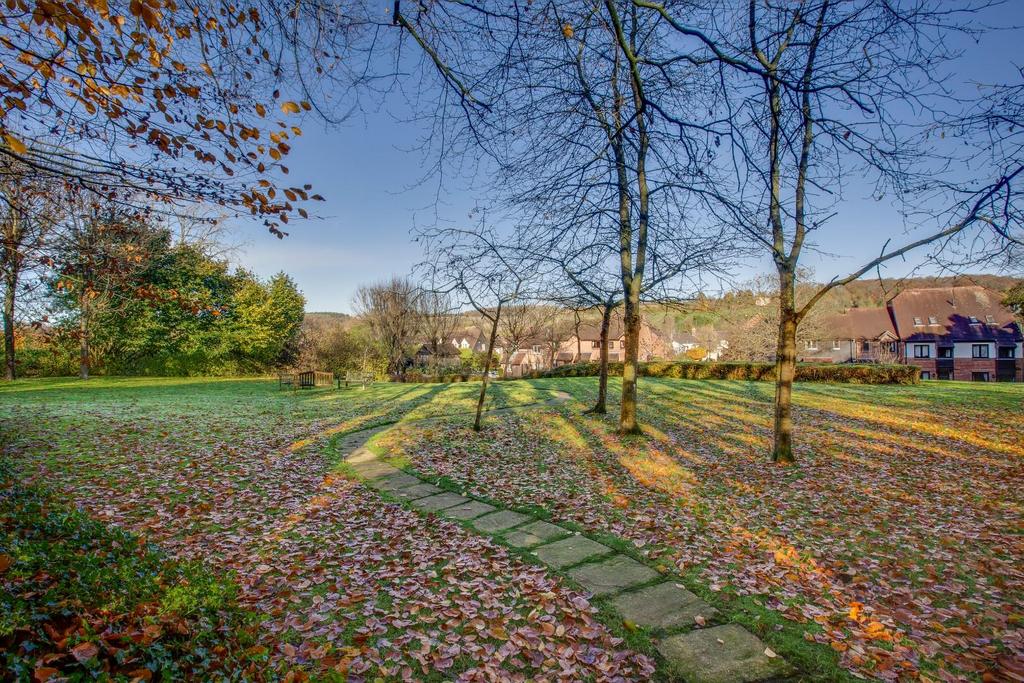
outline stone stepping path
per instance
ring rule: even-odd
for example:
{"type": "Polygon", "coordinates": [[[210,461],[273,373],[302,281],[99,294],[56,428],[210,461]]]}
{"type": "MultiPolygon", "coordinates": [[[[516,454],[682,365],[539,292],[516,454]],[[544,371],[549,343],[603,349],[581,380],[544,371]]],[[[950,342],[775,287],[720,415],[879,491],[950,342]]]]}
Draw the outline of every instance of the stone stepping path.
{"type": "Polygon", "coordinates": [[[355,450],[345,459],[349,467],[369,485],[420,510],[468,523],[478,532],[499,537],[510,546],[527,550],[541,563],[564,573],[599,599],[605,598],[629,624],[655,630],[657,649],[665,661],[670,675],[692,683],[751,683],[790,677],[797,672],[767,647],[762,640],[738,624],[710,625],[719,612],[677,582],[664,579],[658,571],[601,543],[559,525],[447,491],[385,463],[364,445],[370,436],[387,427],[350,434],[340,443],[355,450]]]}

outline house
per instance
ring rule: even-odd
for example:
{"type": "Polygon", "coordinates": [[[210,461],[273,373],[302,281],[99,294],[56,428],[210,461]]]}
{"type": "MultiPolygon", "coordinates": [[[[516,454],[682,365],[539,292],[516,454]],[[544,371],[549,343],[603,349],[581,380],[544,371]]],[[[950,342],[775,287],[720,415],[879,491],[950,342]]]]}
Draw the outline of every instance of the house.
{"type": "Polygon", "coordinates": [[[810,339],[804,340],[799,359],[810,362],[859,363],[884,362],[896,362],[898,358],[898,336],[887,308],[853,308],[843,313],[825,317],[820,327],[830,333],[831,339],[810,339]]]}
{"type": "MultiPolygon", "coordinates": [[[[561,343],[555,358],[555,366],[578,362],[600,362],[601,346],[600,324],[583,324],[561,343]]],[[[641,323],[638,357],[640,361],[647,361],[670,356],[669,347],[653,329],[645,323],[641,323]]],[[[620,362],[624,359],[625,349],[625,341],[624,328],[621,319],[613,319],[608,330],[608,362],[620,362]]]]}
{"type": "Polygon", "coordinates": [[[717,332],[713,326],[708,325],[693,329],[689,332],[673,333],[670,339],[670,344],[673,354],[678,356],[694,349],[700,349],[704,350],[704,356],[701,360],[717,361],[728,348],[728,342],[717,332]]]}
{"type": "Polygon", "coordinates": [[[463,350],[470,350],[474,352],[484,352],[487,348],[487,338],[479,327],[473,326],[456,332],[452,336],[451,343],[456,349],[463,350]]]}
{"type": "Polygon", "coordinates": [[[1010,310],[1002,306],[1000,294],[978,286],[908,289],[890,299],[885,308],[855,308],[825,319],[822,327],[828,331],[831,339],[810,339],[803,342],[799,360],[815,362],[894,362],[916,365],[921,368],[922,378],[973,381],[1024,381],[1024,337],[1010,310]]]}
{"type": "Polygon", "coordinates": [[[540,340],[527,340],[523,347],[512,353],[505,365],[506,377],[521,377],[533,371],[546,369],[550,367],[550,353],[547,346],[540,340]]]}
{"type": "Polygon", "coordinates": [[[677,355],[698,347],[700,345],[693,331],[689,332],[673,333],[670,341],[673,353],[677,355]]]}
{"type": "Polygon", "coordinates": [[[906,290],[890,300],[888,307],[899,341],[899,355],[902,362],[920,366],[923,379],[948,379],[978,381],[1022,381],[1023,337],[1011,311],[1002,305],[999,294],[979,286],[963,286],[906,290]]]}

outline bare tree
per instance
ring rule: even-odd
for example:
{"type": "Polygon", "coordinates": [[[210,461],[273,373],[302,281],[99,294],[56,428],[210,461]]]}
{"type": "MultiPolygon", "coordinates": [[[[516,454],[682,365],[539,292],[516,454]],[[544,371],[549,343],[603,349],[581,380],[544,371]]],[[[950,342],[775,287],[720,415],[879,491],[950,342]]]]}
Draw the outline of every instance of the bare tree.
{"type": "Polygon", "coordinates": [[[934,74],[956,57],[947,41],[954,32],[971,32],[974,12],[985,3],[968,3],[953,9],[940,2],[893,3],[886,0],[803,0],[791,3],[763,3],[758,0],[730,0],[708,7],[700,25],[689,24],[675,8],[649,0],[632,0],[680,35],[703,46],[698,59],[717,63],[723,86],[721,120],[728,122],[727,154],[717,157],[723,167],[736,169],[737,182],[717,190],[730,196],[720,203],[755,246],[771,257],[776,270],[778,298],[773,462],[793,462],[792,392],[796,361],[798,328],[816,304],[833,289],[853,281],[891,261],[928,245],[943,247],[971,228],[991,224],[1003,242],[1018,219],[1000,203],[1013,204],[1013,182],[1020,173],[1020,157],[991,165],[979,175],[986,179],[983,189],[953,180],[943,182],[943,170],[958,164],[936,134],[930,141],[901,119],[908,111],[939,112],[938,104],[950,101],[934,74]],[[920,229],[891,247],[894,236],[879,246],[879,256],[821,286],[803,302],[797,302],[797,275],[803,253],[813,247],[810,236],[824,227],[836,211],[846,179],[871,177],[880,196],[888,192],[906,207],[914,197],[928,196],[928,204],[947,208],[917,214],[920,229]]]}
{"type": "Polygon", "coordinates": [[[31,275],[39,272],[47,258],[46,251],[49,236],[59,216],[59,184],[34,178],[27,167],[22,166],[19,170],[9,169],[0,175],[0,267],[3,280],[4,299],[3,304],[3,325],[6,380],[13,380],[16,376],[16,323],[23,297],[43,281],[37,277],[30,279],[31,275]]]}
{"type": "Polygon", "coordinates": [[[384,350],[387,360],[387,373],[392,376],[397,376],[404,372],[409,360],[411,346],[417,334],[420,320],[419,298],[420,290],[410,279],[403,277],[393,277],[388,280],[358,288],[355,297],[355,307],[359,315],[368,323],[373,334],[384,350]]]}
{"type": "Polygon", "coordinates": [[[513,355],[524,347],[525,343],[534,339],[540,334],[545,320],[544,311],[537,304],[523,301],[509,304],[505,309],[499,328],[499,332],[503,353],[503,362],[506,374],[509,372],[509,364],[513,355]]]}
{"type": "Polygon", "coordinates": [[[460,321],[453,298],[449,293],[436,291],[431,285],[423,285],[417,297],[419,316],[419,331],[424,336],[431,356],[431,363],[437,368],[445,356],[454,354],[454,348],[450,343],[460,321]]]}
{"type": "Polygon", "coordinates": [[[522,251],[506,246],[504,239],[482,222],[476,229],[448,228],[427,231],[422,235],[428,247],[428,260],[419,265],[419,270],[426,271],[437,292],[458,296],[490,325],[473,428],[479,432],[482,426],[482,414],[500,325],[507,307],[528,296],[527,283],[534,272],[531,264],[522,258],[522,251]]]}

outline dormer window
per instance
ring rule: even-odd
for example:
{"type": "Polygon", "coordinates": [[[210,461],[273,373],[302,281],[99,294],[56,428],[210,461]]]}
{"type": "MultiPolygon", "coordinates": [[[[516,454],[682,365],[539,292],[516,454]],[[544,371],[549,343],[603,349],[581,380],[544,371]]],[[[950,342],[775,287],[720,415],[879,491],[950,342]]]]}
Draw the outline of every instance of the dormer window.
{"type": "Polygon", "coordinates": [[[969,316],[969,323],[973,325],[974,324],[981,324],[976,316],[969,316]]]}
{"type": "Polygon", "coordinates": [[[913,320],[914,326],[922,326],[923,324],[922,318],[918,317],[914,317],[913,320]]]}
{"type": "Polygon", "coordinates": [[[986,315],[986,322],[989,324],[995,324],[996,321],[992,315],[986,315]]]}
{"type": "Polygon", "coordinates": [[[929,325],[936,325],[938,324],[937,317],[935,316],[929,316],[928,321],[929,319],[929,325]]]}

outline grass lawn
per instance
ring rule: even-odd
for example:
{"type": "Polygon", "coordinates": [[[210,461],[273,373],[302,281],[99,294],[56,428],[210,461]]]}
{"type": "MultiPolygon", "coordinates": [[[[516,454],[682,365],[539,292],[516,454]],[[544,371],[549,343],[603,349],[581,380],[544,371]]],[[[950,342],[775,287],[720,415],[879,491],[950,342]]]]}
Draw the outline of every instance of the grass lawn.
{"type": "Polygon", "coordinates": [[[588,531],[628,539],[642,558],[678,569],[693,589],[814,675],[832,679],[853,675],[893,679],[915,676],[933,680],[1024,680],[1024,385],[936,383],[913,386],[800,385],[796,389],[799,465],[791,468],[768,466],[772,385],[764,383],[643,379],[641,419],[648,425],[646,436],[621,438],[613,433],[614,419],[579,415],[596,394],[593,378],[533,381],[530,385],[568,390],[579,400],[557,409],[505,415],[478,437],[452,427],[419,425],[381,437],[379,448],[420,471],[437,473],[476,494],[533,510],[588,531]]]}
{"type": "Polygon", "coordinates": [[[616,627],[606,605],[575,590],[573,584],[455,522],[420,515],[347,477],[338,452],[347,432],[395,422],[372,446],[399,465],[443,477],[446,486],[567,523],[664,570],[678,571],[685,583],[730,619],[747,625],[811,679],[889,678],[1024,680],[1024,386],[935,383],[904,387],[800,384],[796,389],[797,467],[768,466],[771,384],[643,379],[644,436],[619,438],[612,419],[579,415],[597,390],[593,378],[499,382],[490,397],[494,407],[537,403],[564,389],[575,398],[562,406],[488,416],[484,433],[467,430],[479,385],[381,385],[340,391],[281,392],[268,380],[113,379],[20,381],[0,386],[0,436],[6,465],[0,485],[0,658],[25,681],[49,670],[84,679],[105,671],[144,679],[158,674],[221,677],[417,680],[484,679],[647,680],[654,669],[647,635],[616,627]]]}
{"type": "MultiPolygon", "coordinates": [[[[402,419],[446,414],[465,424],[480,385],[376,385],[366,390],[289,392],[266,380],[219,381],[126,379],[22,381],[0,386],[0,421],[7,474],[0,489],[0,663],[23,681],[58,675],[84,681],[105,673],[144,680],[159,675],[205,679],[438,680],[504,677],[524,681],[540,672],[565,680],[650,677],[654,662],[630,649],[598,622],[587,597],[503,548],[453,522],[422,516],[339,474],[337,444],[348,431],[402,419]]],[[[492,394],[494,407],[550,399],[550,392],[526,385],[502,385],[492,394]]]]}

